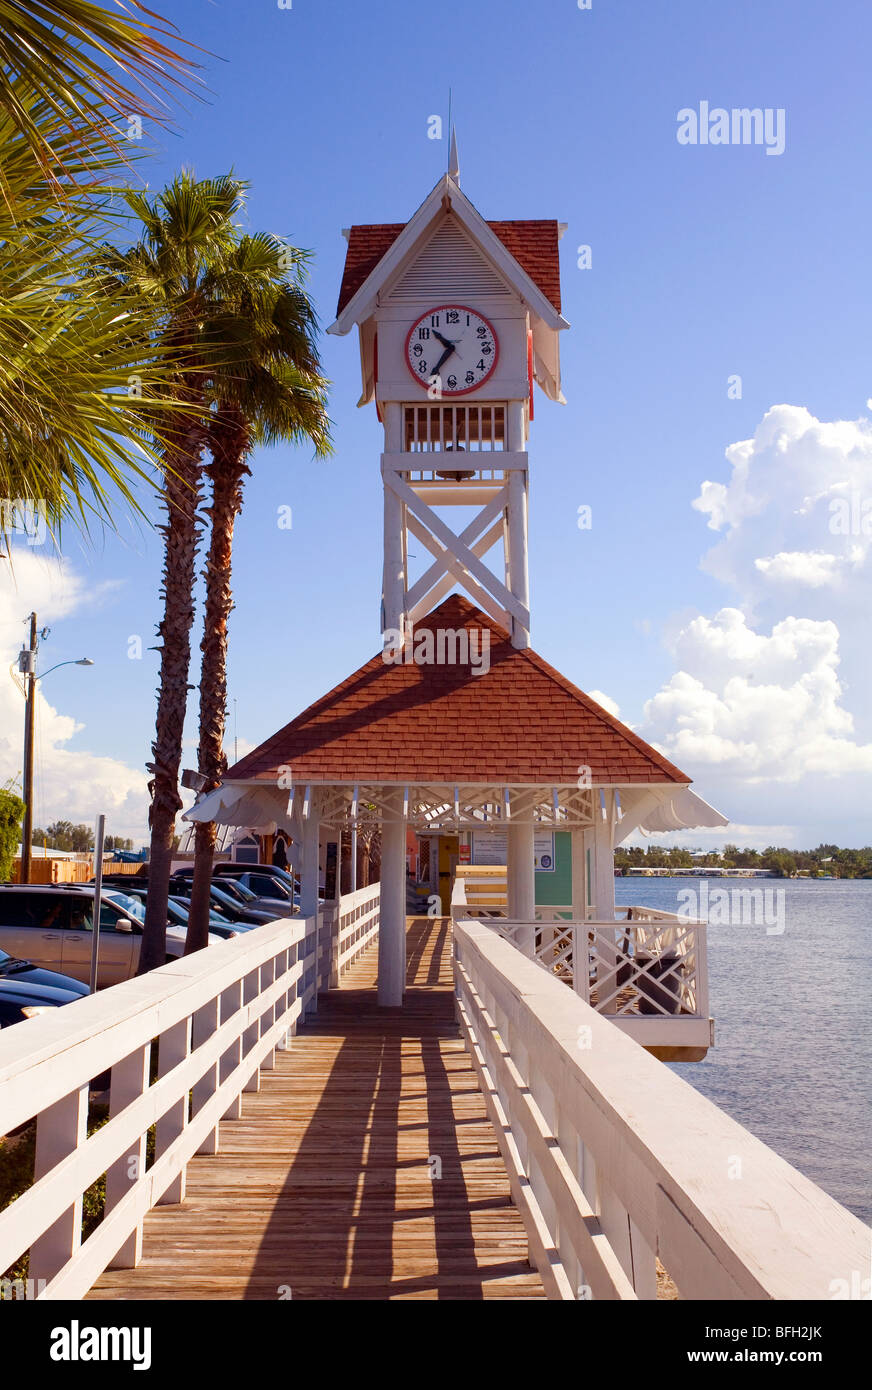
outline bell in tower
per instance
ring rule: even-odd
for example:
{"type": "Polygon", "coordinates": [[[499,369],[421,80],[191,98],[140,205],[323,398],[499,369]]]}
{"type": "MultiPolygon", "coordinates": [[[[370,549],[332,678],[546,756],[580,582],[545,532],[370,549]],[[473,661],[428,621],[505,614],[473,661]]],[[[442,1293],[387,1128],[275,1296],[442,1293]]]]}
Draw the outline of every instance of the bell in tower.
{"type": "Polygon", "coordinates": [[[515,648],[529,647],[531,626],[528,566],[529,435],[535,380],[550,399],[561,402],[558,333],[568,326],[560,311],[558,243],[564,227],[553,220],[486,222],[460,189],[456,141],[453,131],[449,169],[408,223],[355,226],[347,230],[348,248],[337,319],[329,331],[342,335],[358,324],[363,384],[360,406],[374,400],[385,431],[381,464],[384,492],[383,632],[406,633],[457,585],[510,635],[515,648]],[[410,537],[428,552],[430,565],[413,579],[408,568],[410,537]],[[474,510],[473,519],[458,529],[442,513],[461,507],[474,510]]]}

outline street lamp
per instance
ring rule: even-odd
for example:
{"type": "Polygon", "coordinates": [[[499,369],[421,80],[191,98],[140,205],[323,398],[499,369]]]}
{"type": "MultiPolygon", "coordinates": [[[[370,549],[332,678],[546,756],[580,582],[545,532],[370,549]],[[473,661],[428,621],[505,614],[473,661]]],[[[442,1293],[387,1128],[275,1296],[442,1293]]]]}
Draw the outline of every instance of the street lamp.
{"type": "MultiPolygon", "coordinates": [[[[33,774],[36,683],[61,666],[71,665],[90,666],[95,663],[88,657],[58,663],[40,675],[36,674],[36,658],[38,649],[36,613],[30,613],[30,647],[22,650],[19,655],[19,671],[25,676],[26,686],[25,739],[24,752],[23,799],[25,803],[19,883],[30,883],[32,855],[33,815],[33,774]]],[[[43,629],[43,636],[47,635],[48,629],[43,629]]]]}

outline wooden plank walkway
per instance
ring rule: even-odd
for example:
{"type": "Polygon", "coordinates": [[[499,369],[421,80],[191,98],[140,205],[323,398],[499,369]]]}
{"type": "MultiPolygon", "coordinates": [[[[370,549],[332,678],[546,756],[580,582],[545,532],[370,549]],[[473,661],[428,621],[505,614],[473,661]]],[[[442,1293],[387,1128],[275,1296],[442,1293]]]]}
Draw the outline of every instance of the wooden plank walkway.
{"type": "Polygon", "coordinates": [[[403,1010],[378,1010],[375,989],[377,948],[373,948],[348,971],[339,990],[326,994],[287,1052],[276,1053],[276,1070],[262,1073],[260,1092],[243,1095],[243,1118],[221,1123],[220,1154],[195,1158],[189,1166],[185,1204],[156,1208],[145,1218],[143,1262],[134,1270],[107,1271],[87,1297],[103,1299],[422,1299],[545,1298],[539,1275],[527,1264],[527,1242],[471,1064],[460,1040],[454,1017],[448,919],[412,918],[408,927],[408,989],[403,1010]]]}

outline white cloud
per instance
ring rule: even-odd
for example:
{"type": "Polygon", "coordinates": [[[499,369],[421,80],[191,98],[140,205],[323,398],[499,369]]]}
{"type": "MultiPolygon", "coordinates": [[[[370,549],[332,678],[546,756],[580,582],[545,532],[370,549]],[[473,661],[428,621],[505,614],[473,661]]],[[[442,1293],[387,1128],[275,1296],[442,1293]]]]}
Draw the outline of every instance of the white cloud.
{"type": "Polygon", "coordinates": [[[841,704],[842,689],[837,673],[839,662],[839,633],[835,623],[789,617],[774,625],[769,636],[753,630],[739,609],[725,607],[711,619],[699,616],[680,630],[673,647],[681,668],[645,707],[643,735],[663,750],[670,759],[686,770],[713,768],[744,780],[796,781],[807,773],[872,772],[872,745],[856,743],[852,716],[841,704]]]}
{"type": "Polygon", "coordinates": [[[691,506],[707,517],[709,529],[724,533],[723,539],[703,557],[703,568],[739,591],[748,602],[765,595],[774,583],[806,589],[830,587],[840,581],[848,569],[868,587],[872,572],[872,424],[867,420],[822,422],[803,407],[777,405],[767,411],[753,438],[732,444],[725,452],[731,471],[727,482],[705,481],[691,506]]]}
{"type": "MultiPolygon", "coordinates": [[[[84,727],[48,701],[38,686],[36,713],[37,782],[34,821],[64,819],[91,824],[99,810],[106,813],[109,832],[141,840],[146,832],[148,800],[146,774],[116,759],[65,747],[84,727]]],[[[41,624],[51,625],[99,599],[109,585],[94,591],[65,559],[46,557],[17,546],[14,555],[14,572],[4,560],[0,566],[0,783],[21,776],[23,760],[24,699],[8,668],[17,664],[17,654],[29,632],[23,620],[30,609],[36,609],[41,624]]]]}
{"type": "Polygon", "coordinates": [[[764,825],[736,823],[731,822],[727,827],[703,828],[654,834],[648,837],[628,838],[626,847],[637,845],[643,848],[653,845],[693,849],[718,850],[727,844],[736,844],[740,849],[749,848],[760,850],[773,846],[799,847],[797,842],[803,838],[795,825],[785,824],[764,825]]]}
{"type": "Polygon", "coordinates": [[[817,551],[807,552],[798,551],[788,552],[783,551],[774,556],[758,558],[754,563],[756,568],[770,580],[780,583],[819,588],[836,584],[840,581],[845,563],[845,558],[817,551]]]}
{"type": "Polygon", "coordinates": [[[610,697],[604,693],[598,690],[592,690],[587,692],[590,698],[598,704],[616,719],[620,719],[620,709],[618,704],[610,697]]]}

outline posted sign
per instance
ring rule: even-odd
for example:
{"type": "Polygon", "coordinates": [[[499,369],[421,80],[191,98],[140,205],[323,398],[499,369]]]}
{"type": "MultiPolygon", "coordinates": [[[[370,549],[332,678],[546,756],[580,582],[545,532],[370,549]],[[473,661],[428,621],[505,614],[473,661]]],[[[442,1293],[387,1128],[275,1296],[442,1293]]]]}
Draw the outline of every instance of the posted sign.
{"type": "MultiPolygon", "coordinates": [[[[478,866],[507,864],[507,829],[495,829],[484,831],[475,830],[473,840],[473,853],[474,863],[478,866]]],[[[539,872],[555,872],[554,832],[534,832],[534,869],[539,872]]]]}

